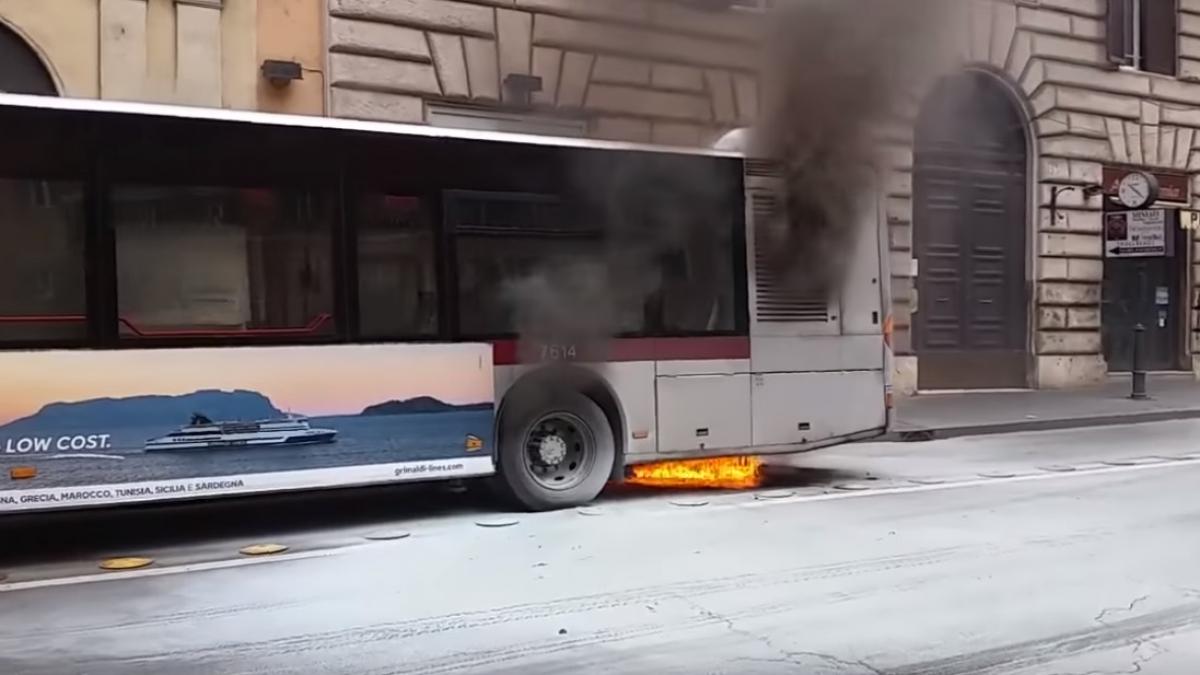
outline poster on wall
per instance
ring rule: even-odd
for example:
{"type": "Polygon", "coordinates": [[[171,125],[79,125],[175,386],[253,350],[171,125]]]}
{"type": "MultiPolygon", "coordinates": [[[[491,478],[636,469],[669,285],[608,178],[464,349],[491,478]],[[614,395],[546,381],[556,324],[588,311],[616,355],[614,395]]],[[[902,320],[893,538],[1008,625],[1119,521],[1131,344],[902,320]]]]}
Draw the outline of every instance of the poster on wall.
{"type": "Polygon", "coordinates": [[[485,345],[333,345],[308,347],[16,352],[0,354],[0,511],[30,510],[480,475],[492,473],[493,380],[491,347],[485,345]]]}
{"type": "Polygon", "coordinates": [[[1169,234],[1167,211],[1162,209],[1104,213],[1104,243],[1105,258],[1156,257],[1171,255],[1171,238],[1169,234]]]}

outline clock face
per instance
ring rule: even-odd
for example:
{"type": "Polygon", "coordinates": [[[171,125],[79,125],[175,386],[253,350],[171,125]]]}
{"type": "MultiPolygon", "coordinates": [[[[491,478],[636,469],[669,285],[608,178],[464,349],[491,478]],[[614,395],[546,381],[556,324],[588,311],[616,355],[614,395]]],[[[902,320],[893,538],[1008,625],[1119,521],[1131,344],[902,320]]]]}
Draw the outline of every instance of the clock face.
{"type": "Polygon", "coordinates": [[[1149,204],[1155,197],[1153,193],[1154,187],[1150,178],[1146,174],[1134,172],[1127,175],[1120,181],[1118,188],[1118,198],[1123,205],[1129,208],[1140,208],[1149,204]]]}

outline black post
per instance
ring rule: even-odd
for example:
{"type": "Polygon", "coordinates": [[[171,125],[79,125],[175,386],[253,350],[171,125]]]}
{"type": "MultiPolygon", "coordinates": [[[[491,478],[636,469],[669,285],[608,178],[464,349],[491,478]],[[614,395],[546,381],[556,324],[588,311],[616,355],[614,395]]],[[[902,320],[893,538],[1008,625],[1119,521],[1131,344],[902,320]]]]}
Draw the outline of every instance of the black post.
{"type": "Polygon", "coordinates": [[[1131,381],[1132,387],[1130,398],[1134,400],[1143,400],[1148,398],[1146,390],[1146,373],[1142,363],[1143,343],[1145,328],[1143,324],[1139,322],[1134,326],[1134,337],[1132,353],[1132,376],[1131,381]]]}

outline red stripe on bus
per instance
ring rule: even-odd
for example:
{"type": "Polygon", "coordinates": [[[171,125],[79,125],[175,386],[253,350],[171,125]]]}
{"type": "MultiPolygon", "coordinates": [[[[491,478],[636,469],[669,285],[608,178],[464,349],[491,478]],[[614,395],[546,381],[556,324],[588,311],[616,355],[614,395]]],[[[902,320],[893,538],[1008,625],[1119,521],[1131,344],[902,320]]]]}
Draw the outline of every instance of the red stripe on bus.
{"type": "Polygon", "coordinates": [[[229,331],[188,329],[172,330],[143,330],[124,317],[118,317],[118,321],[139,337],[147,338],[160,337],[226,337],[249,336],[292,336],[316,334],[333,319],[332,314],[322,313],[315,317],[302,327],[284,327],[250,328],[229,331]]]}
{"type": "Polygon", "coordinates": [[[87,317],[80,315],[31,315],[27,316],[0,316],[0,323],[55,323],[78,322],[85,322],[87,317]]]}
{"type": "MultiPolygon", "coordinates": [[[[748,359],[750,355],[750,339],[745,336],[714,336],[708,337],[614,339],[606,345],[607,353],[601,360],[608,362],[659,361],[748,359]]],[[[556,360],[597,360],[583,355],[571,356],[571,345],[547,346],[547,351],[568,352],[563,358],[548,354],[539,358],[540,347],[533,347],[532,358],[521,359],[521,345],[515,340],[493,341],[493,360],[495,365],[514,365],[522,363],[556,360]]]]}

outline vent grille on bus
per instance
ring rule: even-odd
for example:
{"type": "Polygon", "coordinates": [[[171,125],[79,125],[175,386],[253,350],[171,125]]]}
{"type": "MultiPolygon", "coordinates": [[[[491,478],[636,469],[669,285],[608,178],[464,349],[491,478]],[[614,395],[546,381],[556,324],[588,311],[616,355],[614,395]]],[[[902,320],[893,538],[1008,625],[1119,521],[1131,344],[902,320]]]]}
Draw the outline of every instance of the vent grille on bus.
{"type": "Polygon", "coordinates": [[[745,172],[747,176],[771,178],[778,178],[782,177],[782,166],[776,162],[758,159],[747,159],[745,162],[745,172]]]}
{"type": "Polygon", "coordinates": [[[793,322],[826,322],[830,320],[828,303],[824,300],[801,296],[786,289],[777,275],[771,272],[766,260],[767,235],[772,227],[777,226],[774,217],[779,212],[778,198],[770,192],[755,191],[751,193],[751,205],[756,229],[755,246],[756,315],[759,322],[770,323],[793,322]]]}

